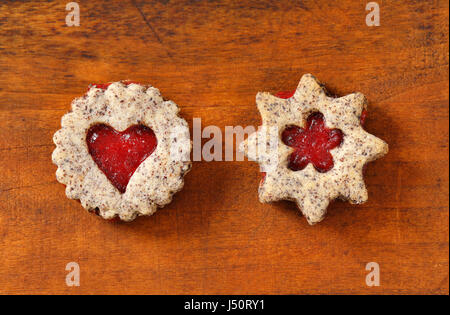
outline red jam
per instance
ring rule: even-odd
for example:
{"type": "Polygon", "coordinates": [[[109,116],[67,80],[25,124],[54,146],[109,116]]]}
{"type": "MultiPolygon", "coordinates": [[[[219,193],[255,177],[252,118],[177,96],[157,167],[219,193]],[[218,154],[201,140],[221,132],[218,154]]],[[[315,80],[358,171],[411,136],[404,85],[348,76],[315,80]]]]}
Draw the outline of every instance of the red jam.
{"type": "Polygon", "coordinates": [[[143,125],[134,125],[122,132],[117,131],[111,127],[104,124],[98,124],[93,126],[88,130],[86,139],[89,151],[93,159],[98,166],[115,187],[122,193],[124,193],[131,177],[139,165],[148,157],[153,153],[157,145],[157,140],[153,130],[143,125]]]}
{"type": "Polygon", "coordinates": [[[362,126],[364,126],[367,118],[368,114],[366,109],[363,109],[360,117],[360,122],[362,126]]]}
{"type": "Polygon", "coordinates": [[[276,97],[284,99],[287,99],[291,97],[295,94],[295,90],[293,91],[283,91],[279,92],[276,94],[275,95],[276,97]]]}
{"type": "MultiPolygon", "coordinates": [[[[287,145],[296,149],[290,156],[288,166],[291,170],[296,171],[304,169],[311,162],[317,171],[322,172],[327,172],[334,166],[333,157],[329,151],[334,148],[340,145],[343,139],[343,133],[338,129],[326,129],[323,115],[317,112],[312,114],[308,117],[306,129],[301,128],[297,126],[289,126],[282,132],[282,141],[287,145]]],[[[285,99],[292,97],[296,91],[284,91],[277,94],[274,96],[285,99]]]]}
{"type": "MultiPolygon", "coordinates": [[[[113,83],[106,83],[104,84],[93,84],[89,86],[89,88],[93,87],[98,88],[104,90],[105,90],[113,83]]],[[[130,81],[123,81],[122,83],[127,86],[134,83],[135,84],[139,84],[138,82],[130,81]]]]}
{"type": "Polygon", "coordinates": [[[328,129],[325,125],[324,118],[321,113],[317,112],[310,115],[307,120],[306,130],[297,126],[289,126],[282,132],[282,141],[287,145],[296,149],[290,156],[288,166],[291,170],[296,171],[304,169],[311,162],[317,171],[322,172],[327,172],[334,166],[333,157],[329,151],[340,145],[343,139],[343,133],[338,129],[328,129]]]}

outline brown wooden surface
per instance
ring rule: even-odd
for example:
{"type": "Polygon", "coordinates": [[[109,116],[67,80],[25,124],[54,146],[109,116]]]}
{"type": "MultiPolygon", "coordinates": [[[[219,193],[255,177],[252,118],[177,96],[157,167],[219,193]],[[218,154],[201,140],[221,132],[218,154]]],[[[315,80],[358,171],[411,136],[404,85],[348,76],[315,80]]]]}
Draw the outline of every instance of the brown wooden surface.
{"type": "Polygon", "coordinates": [[[355,293],[359,294],[392,293],[449,293],[449,287],[449,80],[448,1],[381,1],[381,27],[366,27],[366,1],[148,1],[78,1],[81,8],[81,27],[65,26],[65,1],[15,1],[1,0],[0,9],[0,293],[85,293],[240,294],[355,293]],[[170,205],[148,218],[141,218],[130,224],[106,222],[86,212],[78,202],[65,198],[64,187],[56,181],[51,156],[53,150],[52,135],[60,126],[60,118],[69,109],[71,100],[85,92],[88,84],[129,79],[157,86],[166,98],[174,100],[192,127],[192,117],[201,117],[203,126],[258,125],[260,119],[254,103],[257,91],[276,91],[294,89],[303,73],[314,73],[334,94],[343,95],[355,91],[362,91],[371,102],[367,130],[390,143],[390,154],[369,165],[366,174],[370,201],[358,207],[338,201],[330,206],[328,217],[312,228],[289,201],[267,205],[258,203],[258,166],[251,162],[195,162],[183,189],[170,205]],[[67,288],[65,265],[73,260],[81,266],[81,287],[67,288]],[[379,262],[381,270],[381,286],[369,288],[365,285],[366,263],[379,262]]]}

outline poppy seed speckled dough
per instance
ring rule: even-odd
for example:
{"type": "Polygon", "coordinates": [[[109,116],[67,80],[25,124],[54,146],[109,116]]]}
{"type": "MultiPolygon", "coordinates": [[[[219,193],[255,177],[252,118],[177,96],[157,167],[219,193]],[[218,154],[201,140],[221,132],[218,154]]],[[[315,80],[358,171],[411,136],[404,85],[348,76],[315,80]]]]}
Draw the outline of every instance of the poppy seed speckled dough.
{"type": "Polygon", "coordinates": [[[178,116],[179,108],[173,101],[164,101],[158,89],[133,83],[117,82],[100,87],[93,85],[84,97],[75,99],[72,103],[72,111],[62,117],[62,128],[56,132],[53,139],[56,146],[52,156],[53,163],[58,166],[56,173],[57,180],[66,186],[66,194],[68,198],[80,200],[83,207],[90,211],[95,211],[106,220],[117,217],[125,221],[131,221],[137,216],[153,214],[157,209],[171,202],[173,194],[182,189],[184,182],[184,176],[191,168],[190,156],[191,146],[189,128],[186,121],[178,116]],[[103,124],[122,132],[133,125],[144,125],[152,130],[156,136],[157,144],[154,150],[134,171],[123,193],[116,188],[98,166],[90,154],[86,140],[88,129],[97,124],[103,124]]]}
{"type": "Polygon", "coordinates": [[[277,97],[265,92],[257,94],[256,99],[257,106],[262,118],[262,128],[253,134],[245,141],[241,143],[240,148],[250,159],[258,162],[266,174],[259,187],[259,200],[264,203],[282,200],[290,200],[295,202],[310,224],[314,224],[323,220],[330,202],[337,198],[343,199],[355,204],[364,203],[369,198],[363,177],[363,168],[365,164],[383,156],[388,153],[388,145],[382,140],[366,132],[361,125],[361,115],[367,107],[367,101],[363,94],[355,93],[339,98],[329,97],[323,87],[313,75],[305,74],[302,78],[293,96],[285,99],[277,97]],[[325,172],[318,172],[310,162],[303,170],[295,171],[288,168],[289,158],[294,151],[292,147],[286,145],[280,139],[281,134],[287,126],[294,125],[305,128],[308,116],[316,112],[322,113],[328,129],[339,129],[343,134],[343,139],[340,145],[330,150],[334,164],[332,168],[325,172]],[[267,141],[273,138],[273,133],[269,130],[275,130],[275,141],[267,141]]]}

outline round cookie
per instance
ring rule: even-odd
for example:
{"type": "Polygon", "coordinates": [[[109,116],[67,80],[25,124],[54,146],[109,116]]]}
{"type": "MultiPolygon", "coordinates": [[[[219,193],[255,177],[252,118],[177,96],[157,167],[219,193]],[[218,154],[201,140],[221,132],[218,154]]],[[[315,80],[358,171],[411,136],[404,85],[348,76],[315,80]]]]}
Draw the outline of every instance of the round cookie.
{"type": "Polygon", "coordinates": [[[131,221],[137,216],[153,214],[157,209],[171,202],[173,194],[182,189],[184,182],[184,176],[191,168],[190,154],[191,144],[188,123],[178,115],[179,109],[175,102],[163,100],[159,90],[153,87],[124,81],[103,85],[92,85],[86,95],[72,101],[72,110],[62,117],[62,128],[56,132],[53,139],[56,147],[52,155],[52,162],[58,166],[56,173],[57,180],[66,186],[66,194],[68,198],[80,200],[83,207],[90,211],[94,211],[107,220],[117,217],[125,221],[131,221]]]}

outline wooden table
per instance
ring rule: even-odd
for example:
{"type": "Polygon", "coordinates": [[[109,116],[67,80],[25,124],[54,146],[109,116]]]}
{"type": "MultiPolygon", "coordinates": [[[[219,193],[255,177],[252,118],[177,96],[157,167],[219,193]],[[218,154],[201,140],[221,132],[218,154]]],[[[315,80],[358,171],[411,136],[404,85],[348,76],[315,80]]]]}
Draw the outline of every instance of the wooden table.
{"type": "Polygon", "coordinates": [[[366,1],[168,1],[99,1],[79,0],[81,18],[79,27],[66,27],[66,1],[16,1],[2,0],[0,8],[0,293],[127,294],[325,294],[329,293],[382,294],[449,294],[449,5],[447,1],[379,1],[381,26],[367,27],[366,22],[366,1]],[[311,228],[292,202],[258,203],[257,189],[260,178],[258,165],[251,162],[194,162],[192,171],[187,175],[185,187],[168,206],[151,217],[137,219],[132,223],[110,223],[86,212],[78,202],[65,197],[64,186],[56,181],[51,156],[53,150],[52,135],[60,126],[60,117],[70,109],[70,101],[86,92],[88,84],[130,79],[158,87],[165,97],[176,102],[192,128],[193,117],[201,117],[203,126],[259,125],[260,118],[255,106],[255,94],[259,91],[275,92],[295,88],[303,73],[313,73],[337,96],[361,90],[370,100],[367,130],[388,142],[391,150],[386,157],[368,165],[366,175],[370,201],[360,207],[341,202],[332,203],[325,221],[311,228]],[[381,280],[380,287],[367,287],[365,265],[370,262],[379,263],[381,280]],[[81,286],[66,286],[66,264],[77,262],[81,270],[81,286]]]}

